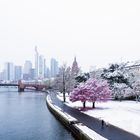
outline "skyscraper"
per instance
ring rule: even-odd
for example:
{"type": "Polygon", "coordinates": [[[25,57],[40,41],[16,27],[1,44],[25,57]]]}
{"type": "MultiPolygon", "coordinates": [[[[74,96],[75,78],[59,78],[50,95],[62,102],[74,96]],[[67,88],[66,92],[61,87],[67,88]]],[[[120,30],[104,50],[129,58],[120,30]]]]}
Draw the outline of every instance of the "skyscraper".
{"type": "Polygon", "coordinates": [[[56,76],[58,73],[59,72],[58,63],[56,60],[57,59],[52,58],[51,61],[51,77],[56,77],[56,76]]]}
{"type": "Polygon", "coordinates": [[[30,69],[32,69],[32,62],[28,60],[26,60],[24,66],[24,74],[29,74],[30,73],[30,69]]]}
{"type": "Polygon", "coordinates": [[[3,70],[1,73],[0,71],[0,80],[5,80],[5,76],[4,78],[5,75],[3,70]]]}
{"type": "Polygon", "coordinates": [[[44,57],[45,56],[41,55],[39,57],[39,77],[40,79],[44,78],[44,57]]]}
{"type": "Polygon", "coordinates": [[[4,71],[5,77],[4,79],[10,81],[15,80],[14,77],[14,67],[13,63],[7,62],[6,64],[5,62],[5,67],[4,71]]]}
{"type": "Polygon", "coordinates": [[[35,79],[38,79],[39,75],[39,54],[37,48],[37,46],[35,46],[35,79]]]}
{"type": "Polygon", "coordinates": [[[45,78],[50,78],[50,69],[47,67],[46,66],[45,73],[45,78]]]}
{"type": "Polygon", "coordinates": [[[21,80],[22,78],[22,66],[15,66],[15,80],[21,80]]]}
{"type": "Polygon", "coordinates": [[[24,69],[23,78],[25,80],[30,80],[31,79],[30,72],[32,68],[32,62],[28,60],[26,60],[24,65],[24,69]]]}
{"type": "Polygon", "coordinates": [[[35,69],[33,68],[31,70],[30,68],[30,73],[29,76],[30,74],[30,79],[33,80],[35,79],[35,69]]]}

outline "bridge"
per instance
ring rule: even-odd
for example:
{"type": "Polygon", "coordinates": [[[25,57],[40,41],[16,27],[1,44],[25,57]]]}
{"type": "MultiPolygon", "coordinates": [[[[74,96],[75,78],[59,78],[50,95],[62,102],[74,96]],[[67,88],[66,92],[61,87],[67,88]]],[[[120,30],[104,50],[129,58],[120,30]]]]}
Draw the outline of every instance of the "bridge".
{"type": "Polygon", "coordinates": [[[7,87],[7,86],[11,87],[15,86],[13,87],[18,87],[18,91],[21,92],[25,92],[23,91],[27,88],[33,88],[37,91],[40,91],[44,89],[44,88],[47,89],[47,85],[36,82],[32,83],[34,82],[27,82],[29,83],[24,82],[23,83],[20,79],[17,84],[9,83],[0,83],[0,86],[4,86],[7,87]]]}

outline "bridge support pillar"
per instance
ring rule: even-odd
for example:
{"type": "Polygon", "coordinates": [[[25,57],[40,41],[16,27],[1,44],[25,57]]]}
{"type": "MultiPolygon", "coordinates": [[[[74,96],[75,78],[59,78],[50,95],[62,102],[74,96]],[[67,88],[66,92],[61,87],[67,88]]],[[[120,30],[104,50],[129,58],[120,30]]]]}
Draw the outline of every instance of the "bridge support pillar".
{"type": "Polygon", "coordinates": [[[18,90],[18,92],[24,92],[24,88],[21,88],[19,85],[18,90]]]}
{"type": "Polygon", "coordinates": [[[24,92],[25,86],[21,81],[20,79],[18,82],[18,92],[24,92]]]}

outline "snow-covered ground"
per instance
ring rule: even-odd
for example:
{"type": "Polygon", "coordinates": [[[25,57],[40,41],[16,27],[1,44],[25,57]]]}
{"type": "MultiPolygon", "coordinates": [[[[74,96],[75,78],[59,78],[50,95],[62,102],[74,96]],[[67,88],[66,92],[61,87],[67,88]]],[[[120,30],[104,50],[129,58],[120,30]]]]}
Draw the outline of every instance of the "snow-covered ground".
{"type": "MultiPolygon", "coordinates": [[[[95,109],[90,110],[82,112],[84,113],[97,118],[102,119],[107,123],[114,125],[118,127],[134,134],[135,134],[140,137],[140,102],[130,101],[107,101],[109,102],[105,102],[95,103],[95,109]]],[[[79,102],[73,102],[75,103],[70,102],[68,96],[66,96],[66,103],[67,105],[75,108],[82,107],[82,103],[78,101],[79,102]]],[[[87,102],[86,105],[88,107],[92,107],[92,104],[87,102]]],[[[63,98],[62,99],[62,95],[59,94],[58,97],[61,101],[63,98]]]]}

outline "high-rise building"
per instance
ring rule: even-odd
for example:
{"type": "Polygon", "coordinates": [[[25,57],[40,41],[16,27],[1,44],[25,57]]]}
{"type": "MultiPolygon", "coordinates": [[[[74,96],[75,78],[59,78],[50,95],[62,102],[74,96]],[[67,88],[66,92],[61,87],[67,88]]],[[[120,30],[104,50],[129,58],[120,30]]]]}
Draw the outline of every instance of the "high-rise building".
{"type": "Polygon", "coordinates": [[[51,69],[51,77],[56,77],[56,76],[58,73],[59,72],[58,63],[56,60],[57,59],[52,58],[51,61],[51,67],[50,65],[51,69]]]}
{"type": "Polygon", "coordinates": [[[51,76],[50,68],[46,65],[46,59],[44,59],[44,78],[50,78],[51,76]]]}
{"type": "Polygon", "coordinates": [[[30,73],[29,76],[30,74],[30,79],[33,80],[35,79],[35,69],[33,68],[31,70],[30,68],[30,73]]]}
{"type": "Polygon", "coordinates": [[[46,60],[45,60],[43,55],[39,55],[37,48],[37,45],[35,48],[35,79],[43,79],[45,76],[45,66],[46,68],[45,64],[46,66],[46,60]]]}
{"type": "Polygon", "coordinates": [[[4,71],[3,71],[1,72],[0,73],[0,80],[3,80],[1,81],[5,80],[4,74],[5,75],[4,71]]]}
{"type": "Polygon", "coordinates": [[[13,81],[14,79],[14,67],[13,63],[7,62],[6,64],[5,62],[5,67],[4,71],[5,77],[4,79],[9,81],[13,81]]]}
{"type": "Polygon", "coordinates": [[[31,78],[30,73],[31,68],[32,70],[32,65],[31,61],[27,60],[26,60],[24,65],[24,69],[23,78],[25,80],[30,80],[31,79],[30,76],[31,78]]]}
{"type": "Polygon", "coordinates": [[[47,67],[46,66],[45,73],[45,78],[50,78],[51,73],[50,75],[50,69],[47,67]]]}
{"type": "Polygon", "coordinates": [[[44,78],[46,78],[46,67],[47,69],[46,63],[46,59],[44,57],[44,78]]]}
{"type": "Polygon", "coordinates": [[[41,55],[39,57],[39,78],[42,79],[44,78],[44,64],[45,66],[44,61],[44,57],[45,56],[41,55]]]}
{"type": "Polygon", "coordinates": [[[39,75],[39,54],[37,48],[37,46],[35,46],[35,79],[38,79],[39,75]]]}
{"type": "Polygon", "coordinates": [[[15,66],[15,80],[21,80],[22,78],[22,66],[15,66]]]}
{"type": "Polygon", "coordinates": [[[29,74],[30,73],[30,69],[32,69],[32,62],[28,60],[26,60],[24,66],[24,74],[29,74]]]}

